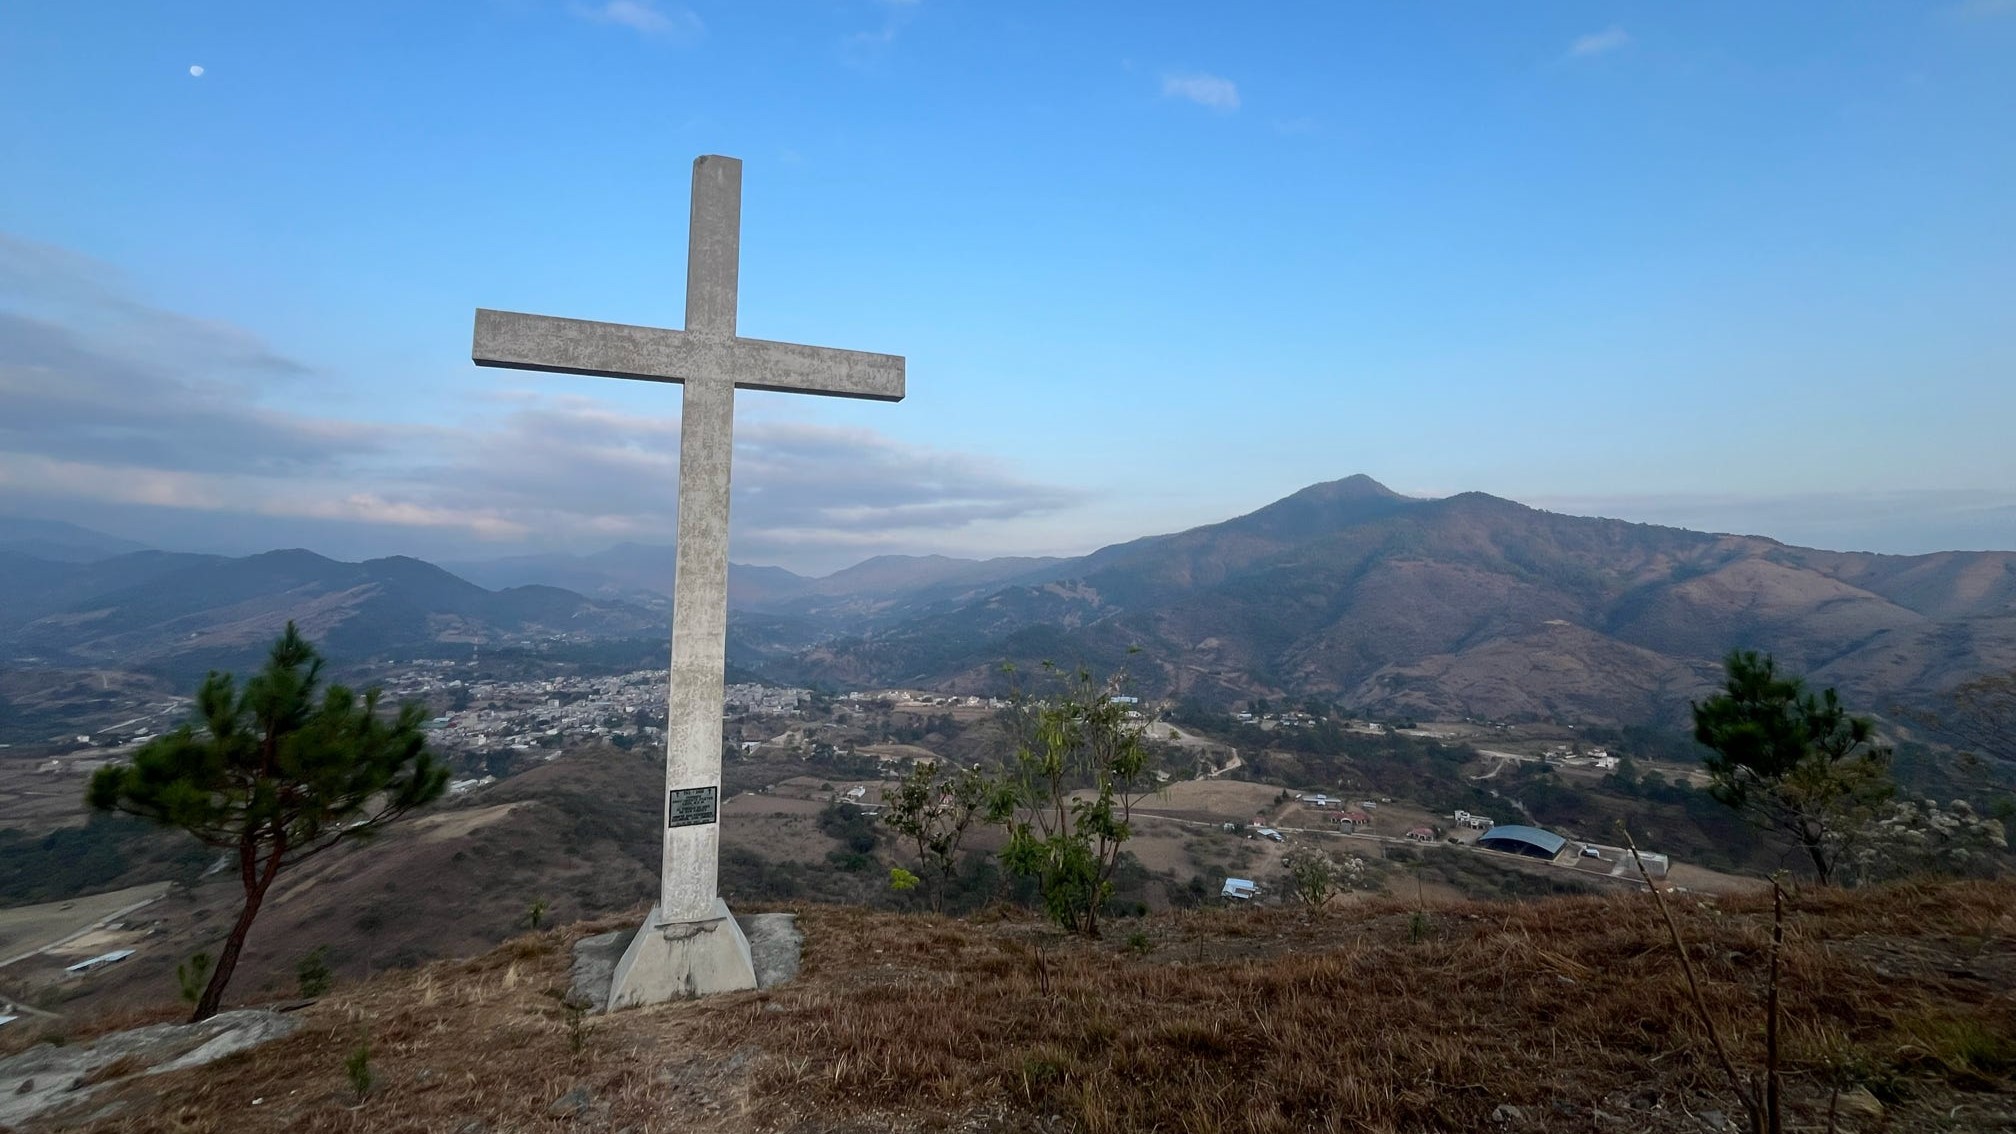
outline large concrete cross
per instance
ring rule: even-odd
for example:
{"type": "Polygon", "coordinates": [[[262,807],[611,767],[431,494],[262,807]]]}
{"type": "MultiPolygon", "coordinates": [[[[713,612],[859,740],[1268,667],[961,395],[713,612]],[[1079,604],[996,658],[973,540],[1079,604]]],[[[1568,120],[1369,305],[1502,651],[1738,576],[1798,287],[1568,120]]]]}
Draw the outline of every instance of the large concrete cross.
{"type": "MultiPolygon", "coordinates": [[[[666,763],[667,796],[660,901],[619,966],[609,1007],[753,985],[734,973],[718,973],[714,953],[742,938],[717,893],[719,792],[721,769],[733,404],[736,387],[894,401],[905,396],[905,363],[901,357],[744,338],[736,335],[742,162],[710,154],[694,161],[684,331],[478,309],[472,356],[477,365],[683,383],[666,763]]],[[[742,943],[740,968],[747,969],[747,945],[742,943]]]]}

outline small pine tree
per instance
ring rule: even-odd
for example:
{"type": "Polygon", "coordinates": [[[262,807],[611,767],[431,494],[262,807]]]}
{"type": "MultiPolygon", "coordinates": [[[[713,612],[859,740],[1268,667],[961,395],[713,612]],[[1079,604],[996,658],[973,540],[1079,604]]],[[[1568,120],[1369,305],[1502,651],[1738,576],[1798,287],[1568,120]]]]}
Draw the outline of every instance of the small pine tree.
{"type": "Polygon", "coordinates": [[[177,966],[176,977],[181,998],[192,1005],[198,1002],[213,962],[209,952],[199,951],[177,966]]]}
{"type": "Polygon", "coordinates": [[[360,1104],[368,1093],[374,1081],[371,1065],[371,1047],[368,1037],[359,1042],[346,1058],[344,1064],[346,1076],[360,1104]]]}
{"type": "Polygon", "coordinates": [[[230,674],[211,672],[196,695],[196,719],[144,745],[129,762],[101,768],[90,782],[86,801],[96,810],[124,812],[187,831],[203,843],[234,852],[245,898],[192,1018],[199,1021],[216,1014],[263,899],[282,870],[343,841],[367,837],[397,817],[442,795],[448,772],[428,754],[421,726],[428,710],[416,703],[406,704],[388,719],[381,713],[377,688],[358,696],[340,684],[319,690],[322,659],[291,622],[273,646],[264,669],[239,688],[230,674]]]}
{"type": "Polygon", "coordinates": [[[1896,788],[1889,772],[1890,749],[1875,743],[1873,722],[1849,714],[1831,688],[1817,695],[1808,691],[1800,678],[1780,675],[1772,656],[1738,650],[1727,656],[1725,692],[1691,706],[1697,741],[1713,751],[1704,760],[1714,798],[1788,837],[1807,855],[1820,885],[1831,884],[1848,849],[1871,825],[1896,788]]]}
{"type": "Polygon", "coordinates": [[[298,962],[296,971],[299,994],[304,998],[314,999],[326,995],[334,985],[334,975],[326,959],[327,945],[318,945],[298,962]]]}

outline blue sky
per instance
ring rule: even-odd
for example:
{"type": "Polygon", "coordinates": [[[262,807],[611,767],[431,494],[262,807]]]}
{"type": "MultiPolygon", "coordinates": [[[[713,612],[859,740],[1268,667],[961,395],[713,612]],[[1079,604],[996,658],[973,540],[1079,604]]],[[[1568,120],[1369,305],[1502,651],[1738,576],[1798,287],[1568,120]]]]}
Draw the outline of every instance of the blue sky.
{"type": "Polygon", "coordinates": [[[705,3],[662,0],[125,4],[19,0],[0,19],[0,511],[71,519],[168,545],[243,551],[296,543],[347,556],[400,552],[454,558],[670,539],[677,391],[647,384],[474,369],[466,357],[474,306],[673,326],[681,320],[688,167],[701,152],[745,159],[741,324],[744,334],[907,355],[910,397],[898,405],[745,393],[739,398],[736,559],[826,570],[876,552],[1061,553],[1232,516],[1316,481],[1364,471],[1406,493],[1484,490],[1540,506],[1890,552],[2016,544],[2016,0],[1834,4],[997,4],[951,0],[705,3]]]}

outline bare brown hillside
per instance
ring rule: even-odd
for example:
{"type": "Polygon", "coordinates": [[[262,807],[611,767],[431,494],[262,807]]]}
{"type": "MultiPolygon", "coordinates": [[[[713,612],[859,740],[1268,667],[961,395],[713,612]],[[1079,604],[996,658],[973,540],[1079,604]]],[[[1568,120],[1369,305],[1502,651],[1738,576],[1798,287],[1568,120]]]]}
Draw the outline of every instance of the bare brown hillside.
{"type": "MultiPolygon", "coordinates": [[[[584,1018],[563,1007],[570,943],[598,924],[527,935],[472,961],[445,961],[347,986],[304,1011],[306,1026],[291,1037],[204,1069],[141,1078],[100,1093],[49,1129],[105,1131],[668,1131],[1075,1130],[1346,1131],[1688,1131],[1735,1129],[1740,1120],[1655,912],[1641,894],[1520,904],[1368,905],[1331,913],[1252,908],[1164,915],[1117,926],[1106,941],[1065,941],[1034,920],[955,921],[818,906],[801,908],[807,963],[799,979],[772,990],[584,1018]],[[373,1087],[361,1100],[347,1083],[343,1061],[368,1041],[373,1087]]],[[[1967,883],[1800,895],[1793,900],[1782,984],[1790,1129],[1848,1131],[2016,1130],[2016,884],[1967,883]]],[[[1677,912],[1713,1015],[1738,1065],[1758,1065],[1769,910],[1757,899],[1686,897],[1677,912]]]]}
{"type": "Polygon", "coordinates": [[[1127,665],[1144,692],[1224,701],[1259,696],[1320,697],[1373,713],[1440,718],[1550,719],[1631,724],[1684,718],[1687,701],[1713,691],[1719,662],[1731,648],[1756,648],[1873,709],[1926,705],[1964,679],[2016,668],[2016,553],[1986,551],[1894,556],[1816,551],[1753,536],[1723,535],[1542,511],[1478,492],[1431,500],[1401,498],[1362,476],[1308,488],[1250,514],[1177,534],[1138,540],[1053,566],[1048,580],[1035,580],[804,651],[794,662],[805,679],[921,683],[976,690],[999,685],[1001,661],[1127,665]]]}
{"type": "MultiPolygon", "coordinates": [[[[377,839],[320,855],[281,877],[252,930],[233,991],[250,999],[285,995],[296,986],[296,966],[309,950],[321,947],[335,971],[351,977],[439,958],[480,954],[524,928],[531,903],[543,900],[553,921],[564,922],[631,909],[657,886],[657,800],[664,774],[655,759],[609,749],[587,749],[502,782],[475,798],[456,800],[395,825],[377,839]]],[[[126,933],[104,938],[103,949],[135,948],[135,958],[95,976],[51,1006],[68,1013],[173,996],[175,966],[199,949],[213,950],[243,897],[235,876],[227,870],[141,911],[126,933]]],[[[71,989],[59,976],[67,954],[23,962],[6,970],[19,995],[43,988],[71,989]]]]}

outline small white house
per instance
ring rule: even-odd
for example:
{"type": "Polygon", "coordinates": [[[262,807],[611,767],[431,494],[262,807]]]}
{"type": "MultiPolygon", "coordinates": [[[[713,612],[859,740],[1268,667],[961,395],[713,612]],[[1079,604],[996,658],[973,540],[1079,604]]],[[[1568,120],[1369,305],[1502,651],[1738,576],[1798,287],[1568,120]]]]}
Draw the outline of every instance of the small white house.
{"type": "Polygon", "coordinates": [[[1261,888],[1251,880],[1227,877],[1221,890],[1221,897],[1232,900],[1249,900],[1257,896],[1261,892],[1261,888]]]}

